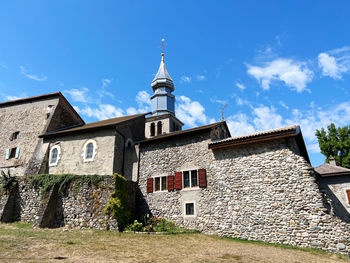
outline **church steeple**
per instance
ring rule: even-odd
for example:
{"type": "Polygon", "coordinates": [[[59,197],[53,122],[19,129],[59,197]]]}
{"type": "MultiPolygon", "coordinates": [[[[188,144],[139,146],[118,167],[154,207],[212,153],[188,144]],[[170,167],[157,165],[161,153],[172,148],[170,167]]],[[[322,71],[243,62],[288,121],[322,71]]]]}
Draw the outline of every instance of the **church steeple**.
{"type": "Polygon", "coordinates": [[[167,71],[164,60],[164,39],[162,39],[162,57],[160,65],[157,73],[151,84],[154,93],[152,97],[151,96],[152,116],[164,114],[168,114],[169,113],[175,116],[175,97],[170,93],[174,91],[174,84],[172,79],[167,71]]]}
{"type": "Polygon", "coordinates": [[[161,60],[160,65],[158,71],[153,80],[151,84],[154,93],[151,97],[151,103],[152,113],[151,117],[146,119],[146,129],[145,134],[147,138],[154,136],[163,134],[168,133],[182,129],[183,123],[175,117],[175,97],[172,93],[174,90],[174,85],[173,81],[168,72],[165,65],[164,56],[164,39],[162,39],[162,49],[161,60]]]}

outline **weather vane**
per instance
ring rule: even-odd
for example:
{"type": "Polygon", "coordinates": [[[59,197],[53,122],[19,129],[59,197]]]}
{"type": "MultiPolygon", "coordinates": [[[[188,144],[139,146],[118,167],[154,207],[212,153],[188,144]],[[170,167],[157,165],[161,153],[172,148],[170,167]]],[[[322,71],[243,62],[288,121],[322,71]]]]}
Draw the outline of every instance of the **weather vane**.
{"type": "Polygon", "coordinates": [[[221,121],[224,121],[225,120],[224,115],[224,110],[227,108],[228,104],[226,104],[222,107],[219,107],[219,111],[221,112],[221,121]]]}
{"type": "Polygon", "coordinates": [[[162,50],[163,55],[164,53],[164,47],[168,44],[163,43],[165,42],[165,40],[163,37],[161,41],[162,41],[162,42],[161,46],[160,46],[162,50]]]}

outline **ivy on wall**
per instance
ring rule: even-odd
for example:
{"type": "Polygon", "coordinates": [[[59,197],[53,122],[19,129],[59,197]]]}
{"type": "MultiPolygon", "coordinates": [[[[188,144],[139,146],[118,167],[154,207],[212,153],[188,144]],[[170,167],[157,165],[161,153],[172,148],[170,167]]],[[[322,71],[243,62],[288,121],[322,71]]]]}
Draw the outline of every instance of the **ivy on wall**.
{"type": "Polygon", "coordinates": [[[98,175],[82,175],[64,174],[60,175],[46,174],[39,174],[35,175],[29,175],[28,178],[32,185],[36,188],[40,188],[41,192],[41,196],[43,197],[47,196],[52,188],[56,185],[58,186],[58,191],[64,196],[67,190],[71,183],[74,183],[73,191],[76,193],[82,185],[86,185],[90,186],[92,185],[96,185],[104,180],[104,176],[98,175]]]}
{"type": "Polygon", "coordinates": [[[127,184],[126,179],[122,176],[116,173],[116,174],[112,175],[114,176],[114,190],[112,194],[110,199],[108,201],[104,210],[109,215],[116,219],[118,222],[119,231],[123,231],[129,222],[130,218],[130,212],[128,208],[127,207],[127,184]]]}

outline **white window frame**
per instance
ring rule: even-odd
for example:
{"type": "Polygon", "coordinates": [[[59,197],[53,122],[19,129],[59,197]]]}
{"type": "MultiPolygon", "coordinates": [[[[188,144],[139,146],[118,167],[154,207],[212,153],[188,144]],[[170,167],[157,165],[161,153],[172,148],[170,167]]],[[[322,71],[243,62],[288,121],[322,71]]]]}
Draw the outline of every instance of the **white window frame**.
{"type": "Polygon", "coordinates": [[[163,192],[168,192],[168,177],[164,175],[165,176],[157,176],[153,177],[153,187],[154,191],[152,191],[156,193],[163,192]],[[160,178],[160,190],[156,190],[156,178],[160,178]],[[163,189],[162,186],[162,178],[165,178],[166,182],[166,189],[163,189]]]}
{"type": "Polygon", "coordinates": [[[59,145],[54,145],[56,146],[51,147],[49,154],[49,167],[57,166],[60,159],[61,153],[61,149],[59,145]],[[56,162],[52,163],[51,161],[52,155],[52,153],[54,149],[57,149],[58,153],[57,151],[57,157],[56,162]]]}
{"type": "Polygon", "coordinates": [[[184,190],[189,189],[196,189],[198,188],[199,190],[199,176],[198,169],[187,169],[182,171],[182,185],[184,190]],[[192,186],[192,171],[195,171],[193,170],[197,171],[197,184],[196,186],[192,186]],[[184,182],[185,182],[184,177],[184,172],[189,172],[189,181],[190,185],[189,187],[185,187],[184,182]]]}
{"type": "Polygon", "coordinates": [[[183,214],[185,218],[190,218],[197,217],[196,205],[196,201],[186,201],[185,203],[184,201],[183,210],[183,214]],[[192,215],[187,215],[186,212],[186,204],[193,204],[194,214],[192,215]]]}
{"type": "Polygon", "coordinates": [[[95,140],[91,139],[90,139],[86,141],[83,147],[82,152],[83,162],[90,162],[94,161],[95,156],[97,153],[97,144],[95,140]],[[87,151],[87,147],[91,142],[93,145],[93,154],[91,158],[86,158],[87,151]]]}

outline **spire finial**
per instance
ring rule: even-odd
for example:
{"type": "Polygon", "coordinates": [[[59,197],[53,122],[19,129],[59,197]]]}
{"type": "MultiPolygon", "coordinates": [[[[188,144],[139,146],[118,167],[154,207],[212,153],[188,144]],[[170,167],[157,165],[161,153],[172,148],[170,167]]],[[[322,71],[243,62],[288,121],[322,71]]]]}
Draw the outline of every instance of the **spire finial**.
{"type": "Polygon", "coordinates": [[[164,47],[167,45],[163,42],[165,42],[165,40],[163,37],[161,41],[162,41],[162,42],[161,46],[160,46],[162,50],[162,55],[161,53],[162,57],[162,61],[164,61],[164,47]]]}

